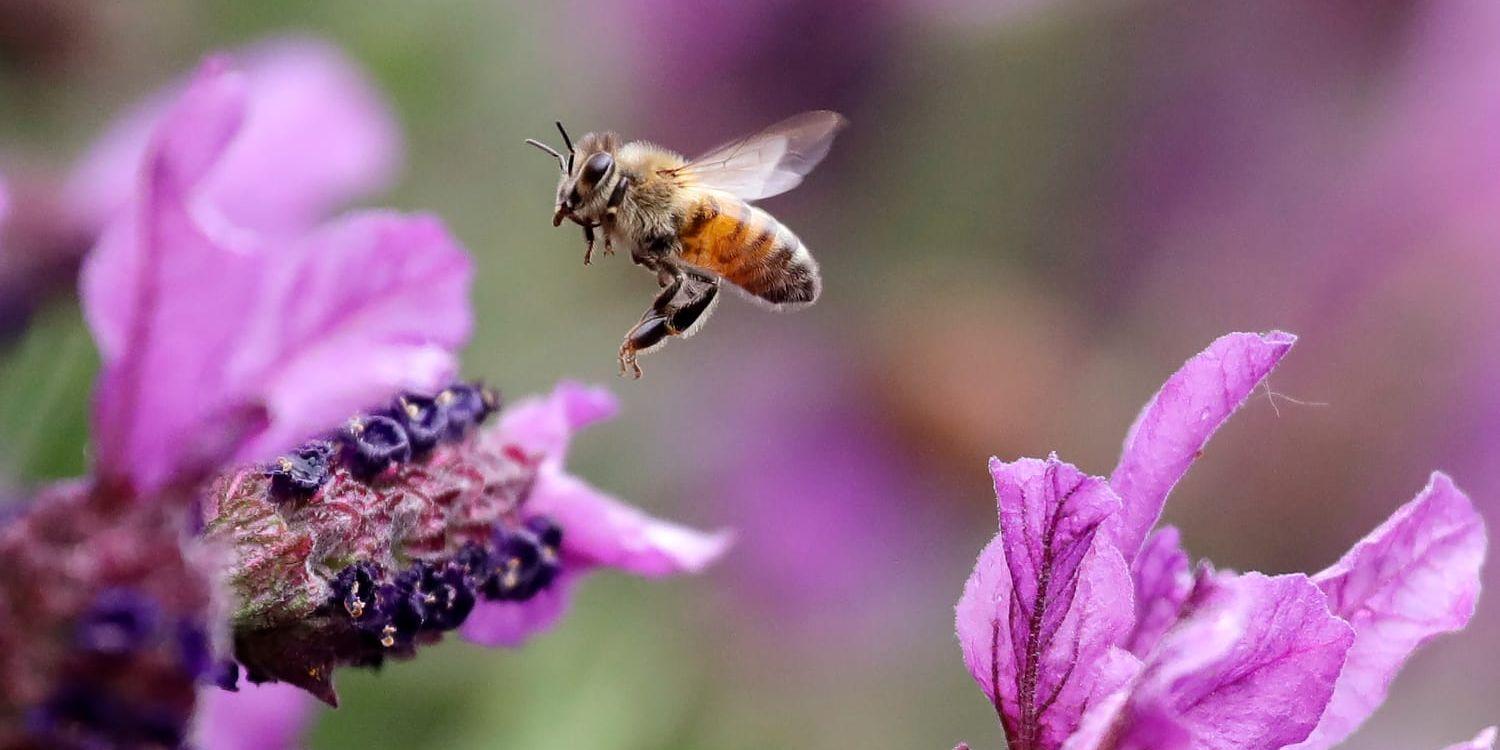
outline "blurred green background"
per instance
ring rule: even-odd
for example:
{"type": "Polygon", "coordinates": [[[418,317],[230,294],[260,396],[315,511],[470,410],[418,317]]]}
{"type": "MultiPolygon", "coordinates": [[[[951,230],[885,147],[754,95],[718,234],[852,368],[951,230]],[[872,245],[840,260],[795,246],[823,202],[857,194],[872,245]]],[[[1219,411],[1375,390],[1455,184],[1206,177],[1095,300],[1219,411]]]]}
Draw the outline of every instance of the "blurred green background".
{"type": "MultiPolygon", "coordinates": [[[[0,2],[0,152],[38,172],[63,169],[116,112],[191,68],[205,53],[288,32],[318,35],[344,48],[386,92],[404,126],[407,156],[398,186],[369,203],[438,212],[477,258],[477,329],[464,368],[519,397],[568,376],[613,385],[625,414],[579,439],[570,466],[593,482],[654,513],[703,527],[739,527],[742,542],[725,564],[696,579],[647,582],[605,572],[586,581],[561,626],[518,651],[485,650],[451,639],[413,662],[340,675],[343,708],[320,714],[312,748],[797,748],[1002,746],[992,711],[965,671],[952,630],[952,604],[996,521],[985,458],[1059,453],[1093,473],[1108,473],[1132,415],[1180,362],[1228,330],[1290,329],[1304,337],[1271,386],[1304,403],[1256,397],[1219,437],[1167,507],[1191,551],[1226,567],[1280,572],[1323,568],[1442,467],[1473,493],[1494,527],[1495,340],[1498,231],[1476,217],[1492,184],[1445,173],[1436,141],[1488,167],[1500,86],[1449,91],[1447,80],[1497,81],[1490,58],[1427,55],[1452,23],[1500,36],[1493,12],[1462,21],[1468,3],[1118,2],[1101,4],[803,0],[713,4],[644,0],[555,2],[144,1],[127,3],[0,2]],[[550,227],[555,167],[523,144],[561,119],[576,133],[605,127],[691,153],[801,110],[841,109],[854,123],[806,185],[765,205],[800,234],[822,263],[826,296],[810,311],[781,316],[729,298],[699,336],[644,359],[644,380],[616,380],[615,348],[656,291],[652,278],[618,255],[583,268],[578,234],[550,227]],[[1451,121],[1421,121],[1411,111],[1458,112],[1451,121]]],[[[0,433],[7,472],[23,485],[84,472],[87,400],[96,360],[73,295],[54,296],[0,353],[0,433]]],[[[1468,633],[1423,650],[1397,682],[1391,700],[1349,747],[1437,747],[1495,719],[1494,678],[1474,666],[1500,663],[1493,593],[1468,633]]]]}

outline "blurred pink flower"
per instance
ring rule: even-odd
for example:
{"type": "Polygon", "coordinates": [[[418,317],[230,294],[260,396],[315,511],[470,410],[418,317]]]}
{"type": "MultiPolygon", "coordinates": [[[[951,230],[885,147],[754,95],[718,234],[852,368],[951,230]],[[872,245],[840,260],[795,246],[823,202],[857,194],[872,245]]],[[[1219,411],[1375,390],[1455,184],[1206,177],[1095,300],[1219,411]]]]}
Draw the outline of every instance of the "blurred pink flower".
{"type": "MultiPolygon", "coordinates": [[[[272,38],[230,53],[236,68],[242,72],[245,101],[237,136],[199,180],[198,190],[232,223],[265,232],[293,230],[310,226],[332,210],[391,184],[401,161],[401,135],[390,106],[356,66],[334,46],[316,38],[291,36],[272,38]]],[[[100,228],[128,205],[135,191],[150,137],[190,80],[153,94],[111,125],[77,162],[64,189],[75,216],[84,225],[100,228]]]]}
{"type": "Polygon", "coordinates": [[[231,221],[199,187],[236,141],[248,102],[245,79],[219,57],[205,63],[151,133],[134,191],[90,253],[81,296],[102,357],[91,430],[93,476],[46,487],[0,529],[0,565],[13,573],[0,583],[0,620],[10,624],[0,636],[0,745],[51,747],[90,739],[111,746],[178,745],[194,704],[194,685],[209,676],[221,634],[216,554],[183,532],[202,481],[225,462],[262,460],[374,400],[385,399],[401,388],[434,388],[447,382],[470,326],[468,257],[435,219],[384,213],[358,214],[306,232],[269,236],[231,221]]]}
{"type": "Polygon", "coordinates": [[[466,340],[472,323],[467,298],[471,275],[469,258],[435,218],[372,211],[353,214],[303,234],[271,236],[235,222],[212,190],[223,158],[235,154],[253,96],[247,78],[230,70],[227,58],[208,61],[154,130],[133,198],[116,216],[87,260],[81,284],[85,311],[104,362],[94,409],[95,471],[106,480],[129,479],[144,495],[156,491],[184,467],[211,472],[224,458],[242,462],[263,459],[401,389],[435,392],[452,378],[457,366],[453,351],[466,340]]]}
{"type": "Polygon", "coordinates": [[[487,645],[517,646],[534,633],[550,626],[565,609],[569,589],[582,573],[604,565],[642,576],[655,577],[702,570],[726,551],[732,539],[728,531],[706,534],[654,518],[624,504],[564,471],[563,465],[569,443],[578,430],[617,413],[617,401],[606,391],[564,382],[545,398],[534,398],[515,404],[504,413],[497,428],[484,434],[481,439],[497,448],[513,447],[541,460],[526,505],[527,513],[548,517],[564,529],[558,581],[548,590],[526,602],[486,602],[479,604],[461,631],[471,641],[487,645]]]}
{"type": "Polygon", "coordinates": [[[1187,362],[1147,404],[1126,438],[1120,463],[1109,479],[1089,476],[1056,458],[990,462],[999,504],[1000,534],[983,550],[956,609],[956,626],[967,666],[995,707],[1010,745],[1018,749],[1120,750],[1328,748],[1345,738],[1383,702],[1389,684],[1411,651],[1438,634],[1462,629],[1474,612],[1486,542],[1483,524],[1467,497],[1442,473],[1434,473],[1427,488],[1330,568],[1315,576],[1218,573],[1204,562],[1194,577],[1170,527],[1147,538],[1169,493],[1218,429],[1289,350],[1295,337],[1277,332],[1227,335],[1187,362]]]}
{"type": "MultiPolygon", "coordinates": [[[[205,174],[195,177],[195,193],[233,225],[286,237],[307,229],[336,208],[390,185],[401,160],[401,133],[389,106],[354,63],[328,42],[291,35],[269,39],[233,53],[246,92],[236,136],[205,174]]],[[[109,223],[129,207],[137,190],[151,136],[189,82],[181,81],[151,95],[113,123],[79,159],[65,179],[33,176],[18,187],[18,216],[9,240],[17,252],[0,258],[0,335],[20,328],[33,307],[72,281],[80,259],[109,223]]]]}
{"type": "Polygon", "coordinates": [[[198,716],[195,721],[195,734],[192,746],[204,750],[295,750],[304,746],[303,738],[316,709],[313,698],[300,689],[284,684],[269,683],[261,685],[242,685],[234,692],[210,688],[200,691],[198,716]]]}

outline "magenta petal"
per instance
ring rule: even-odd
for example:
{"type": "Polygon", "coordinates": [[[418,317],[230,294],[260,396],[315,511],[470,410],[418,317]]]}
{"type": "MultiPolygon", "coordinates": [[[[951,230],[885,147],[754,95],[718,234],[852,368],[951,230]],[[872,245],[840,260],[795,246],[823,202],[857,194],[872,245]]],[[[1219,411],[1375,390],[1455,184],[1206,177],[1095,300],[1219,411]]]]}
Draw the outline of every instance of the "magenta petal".
{"type": "Polygon", "coordinates": [[[1392,680],[1411,652],[1435,636],[1464,628],[1473,614],[1480,587],[1479,573],[1486,546],[1484,524],[1470,501],[1443,473],[1434,473],[1423,491],[1352,548],[1338,563],[1313,577],[1328,598],[1332,611],[1352,625],[1357,635],[1329,706],[1313,734],[1296,748],[1314,750],[1331,747],[1349,735],[1383,703],[1392,680]]]}
{"type": "Polygon", "coordinates": [[[456,368],[452,352],[466,339],[470,324],[467,295],[470,273],[468,258],[436,220],[375,213],[348,219],[297,240],[263,238],[227,224],[192,192],[232,137],[244,101],[241,79],[211,60],[194,80],[155,134],[135,207],[109,228],[84,265],[82,287],[86,314],[104,360],[94,408],[94,447],[98,472],[110,480],[128,480],[146,494],[187,472],[205,471],[224,458],[259,459],[402,388],[436,388],[456,368]]]}
{"type": "Polygon", "coordinates": [[[1192,739],[1192,747],[1204,750],[1274,750],[1302,740],[1313,729],[1327,704],[1353,638],[1352,628],[1329,612],[1325,597],[1305,575],[1268,576],[1253,573],[1240,576],[1221,574],[1205,581],[1189,605],[1192,611],[1183,624],[1166,635],[1148,661],[1147,670],[1164,688],[1155,690],[1139,689],[1131,701],[1137,714],[1173,717],[1192,739]],[[1226,633],[1237,620],[1244,625],[1227,651],[1210,662],[1201,651],[1216,651],[1217,638],[1204,635],[1205,630],[1226,633]],[[1199,627],[1202,618],[1215,618],[1214,624],[1199,627]]]}
{"type": "Polygon", "coordinates": [[[257,685],[243,681],[236,693],[213,688],[200,689],[193,747],[205,750],[291,750],[305,746],[303,740],[315,708],[315,700],[304,690],[280,682],[257,685]]]}
{"type": "Polygon", "coordinates": [[[1133,684],[1097,703],[1087,712],[1078,733],[1065,745],[1066,750],[1093,750],[1106,747],[1110,750],[1187,750],[1194,747],[1194,733],[1179,712],[1179,692],[1191,689],[1198,673],[1210,669],[1229,656],[1246,631],[1250,605],[1248,597],[1232,592],[1215,605],[1199,607],[1191,616],[1181,621],[1163,637],[1133,684]]]}
{"type": "Polygon", "coordinates": [[[534,635],[550,628],[564,613],[570,600],[574,577],[566,572],[553,584],[526,602],[480,602],[461,628],[461,635],[467,640],[481,645],[493,647],[519,647],[534,635]]]}
{"type": "MultiPolygon", "coordinates": [[[[245,123],[234,147],[225,154],[203,188],[210,201],[235,223],[266,232],[309,226],[331,209],[388,184],[400,159],[400,133],[387,104],[352,62],[328,43],[309,38],[289,37],[269,40],[232,55],[245,74],[248,102],[245,123]]],[[[176,85],[152,96],[109,128],[79,161],[66,189],[76,215],[86,226],[101,227],[130,203],[150,136],[183,87],[176,85]]]]}
{"type": "Polygon", "coordinates": [[[549,516],[564,529],[562,552],[565,565],[573,567],[609,566],[647,577],[700,572],[722,555],[732,543],[732,534],[726,531],[705,533],[652,517],[603,493],[581,480],[565,473],[557,466],[543,465],[526,505],[528,512],[549,516]]]}
{"type": "Polygon", "coordinates": [[[472,269],[468,255],[436,217],[371,211],[355,214],[324,226],[284,250],[265,252],[268,268],[246,331],[236,344],[228,376],[230,393],[266,407],[271,421],[268,430],[241,448],[236,457],[243,461],[260,459],[316,432],[338,424],[352,412],[382,402],[397,391],[437,392],[456,372],[455,352],[467,339],[472,325],[469,297],[472,269]]]}
{"type": "Polygon", "coordinates": [[[1143,540],[1158,519],[1169,492],[1185,474],[1212,435],[1248,397],[1290,349],[1297,337],[1275,330],[1267,334],[1234,333],[1223,336],[1189,360],[1171,376],[1141,412],[1126,437],[1120,461],[1109,480],[1124,505],[1114,532],[1116,544],[1129,561],[1134,559],[1143,540]]]}
{"type": "Polygon", "coordinates": [[[1497,732],[1496,727],[1491,727],[1484,730],[1473,739],[1469,741],[1451,745],[1444,750],[1493,750],[1494,744],[1496,740],[1497,732]]]}
{"type": "Polygon", "coordinates": [[[490,433],[488,439],[519,448],[527,454],[540,457],[548,463],[561,464],[573,435],[591,424],[611,418],[618,412],[618,402],[607,389],[587,386],[571,381],[560,382],[548,396],[527,398],[508,406],[503,413],[498,428],[490,433]]]}
{"type": "Polygon", "coordinates": [[[1088,476],[1053,456],[1046,461],[1024,459],[1008,464],[992,458],[990,466],[999,502],[1000,535],[982,552],[956,609],[956,628],[967,666],[999,713],[1012,747],[1029,749],[1057,748],[1076,727],[1086,705],[1114,688],[1120,677],[1108,668],[1112,646],[1127,634],[1132,616],[1129,574],[1122,556],[1095,531],[1119,508],[1119,501],[1103,479],[1088,476]]]}
{"type": "Polygon", "coordinates": [[[1135,656],[1144,658],[1154,647],[1164,632],[1177,621],[1182,606],[1192,592],[1194,580],[1188,555],[1180,548],[1180,534],[1175,527],[1161,527],[1151,534],[1132,565],[1132,577],[1135,582],[1135,600],[1136,618],[1132,632],[1124,644],[1135,656]]]}

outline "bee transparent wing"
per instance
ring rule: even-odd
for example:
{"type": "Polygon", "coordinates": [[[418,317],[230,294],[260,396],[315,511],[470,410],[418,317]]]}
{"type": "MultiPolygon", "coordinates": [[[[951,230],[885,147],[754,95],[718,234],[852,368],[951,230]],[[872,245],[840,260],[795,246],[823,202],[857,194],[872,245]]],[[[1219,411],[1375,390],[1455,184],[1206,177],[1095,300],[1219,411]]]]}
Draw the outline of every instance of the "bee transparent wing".
{"type": "Polygon", "coordinates": [[[848,121],[833,111],[820,110],[799,114],[775,124],[753,135],[723,145],[674,170],[674,176],[702,187],[727,192],[749,202],[779,194],[795,187],[828,153],[835,135],[848,121]]]}

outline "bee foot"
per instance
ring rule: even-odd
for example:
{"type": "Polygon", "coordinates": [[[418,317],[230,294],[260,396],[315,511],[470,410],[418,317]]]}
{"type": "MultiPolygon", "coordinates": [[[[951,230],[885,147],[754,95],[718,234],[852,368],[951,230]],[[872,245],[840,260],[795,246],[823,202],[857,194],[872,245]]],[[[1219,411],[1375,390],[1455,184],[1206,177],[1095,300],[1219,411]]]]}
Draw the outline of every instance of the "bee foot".
{"type": "Polygon", "coordinates": [[[636,351],[627,344],[621,347],[619,355],[620,373],[620,377],[627,377],[631,379],[640,379],[642,375],[642,370],[638,364],[636,351]]]}

